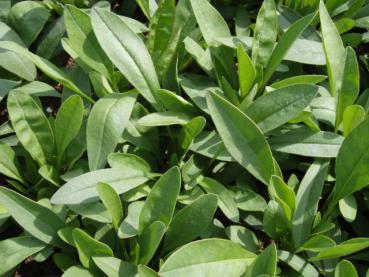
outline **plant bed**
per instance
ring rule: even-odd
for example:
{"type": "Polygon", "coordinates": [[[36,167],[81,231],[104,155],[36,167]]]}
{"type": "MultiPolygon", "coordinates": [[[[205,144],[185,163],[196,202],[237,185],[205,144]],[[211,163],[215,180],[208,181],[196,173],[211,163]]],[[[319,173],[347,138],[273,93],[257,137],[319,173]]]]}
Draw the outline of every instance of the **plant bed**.
{"type": "Polygon", "coordinates": [[[0,4],[0,276],[125,276],[130,277],[231,276],[368,276],[369,239],[368,220],[369,175],[368,62],[368,1],[307,1],[267,0],[263,1],[197,0],[53,1],[5,1],[0,4]]]}

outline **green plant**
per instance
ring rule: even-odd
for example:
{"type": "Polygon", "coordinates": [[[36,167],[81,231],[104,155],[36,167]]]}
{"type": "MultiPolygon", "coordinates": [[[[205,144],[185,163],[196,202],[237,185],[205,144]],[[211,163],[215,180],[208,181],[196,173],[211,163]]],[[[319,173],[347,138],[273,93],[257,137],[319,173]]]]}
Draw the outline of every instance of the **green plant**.
{"type": "Polygon", "coordinates": [[[368,230],[369,140],[368,98],[366,45],[368,1],[251,1],[246,5],[241,1],[173,0],[127,0],[112,6],[110,2],[44,0],[0,3],[0,99],[4,114],[0,128],[0,276],[10,276],[17,270],[27,272],[31,263],[36,268],[43,262],[56,266],[51,275],[82,276],[364,276],[368,270],[369,236],[368,230]],[[30,256],[34,262],[23,263],[30,256]]]}

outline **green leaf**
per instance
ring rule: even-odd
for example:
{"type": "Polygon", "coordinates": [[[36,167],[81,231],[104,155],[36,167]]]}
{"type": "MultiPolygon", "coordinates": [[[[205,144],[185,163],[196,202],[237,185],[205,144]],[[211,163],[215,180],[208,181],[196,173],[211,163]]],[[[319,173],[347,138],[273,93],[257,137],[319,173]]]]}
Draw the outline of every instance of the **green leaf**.
{"type": "Polygon", "coordinates": [[[115,93],[108,95],[96,102],[91,111],[87,123],[87,150],[89,161],[89,166],[90,170],[95,170],[103,168],[106,164],[108,155],[114,151],[127,125],[132,112],[132,110],[136,101],[137,93],[129,93],[121,94],[115,93]]]}
{"type": "Polygon", "coordinates": [[[130,190],[146,182],[148,178],[145,173],[139,170],[131,170],[127,171],[117,168],[115,169],[103,169],[86,173],[78,176],[71,179],[56,192],[51,199],[51,202],[55,204],[77,204],[95,202],[99,199],[97,189],[96,191],[96,186],[99,182],[106,183],[113,187],[118,194],[121,194],[130,190]]]}
{"type": "Polygon", "coordinates": [[[50,11],[40,2],[30,1],[22,1],[12,6],[12,7],[8,16],[8,22],[11,27],[18,33],[28,47],[33,41],[34,41],[42,30],[50,15],[50,11]]]}
{"type": "Polygon", "coordinates": [[[338,129],[342,120],[345,109],[349,106],[353,104],[358,96],[360,83],[359,78],[360,77],[358,64],[355,52],[351,47],[347,47],[345,53],[345,62],[343,76],[342,85],[340,90],[338,96],[337,102],[336,129],[338,129]]]}
{"type": "Polygon", "coordinates": [[[337,96],[342,86],[342,81],[344,72],[345,56],[345,50],[340,36],[336,28],[334,23],[330,17],[328,12],[322,0],[320,3],[319,10],[321,25],[323,42],[325,55],[327,63],[328,73],[331,92],[332,96],[337,96]]]}
{"type": "Polygon", "coordinates": [[[312,226],[313,220],[317,211],[319,201],[324,183],[325,177],[326,179],[329,163],[329,162],[322,160],[316,160],[309,168],[306,173],[299,186],[296,198],[296,209],[293,215],[292,229],[292,233],[293,243],[296,248],[300,247],[307,239],[310,234],[312,226]]]}
{"type": "Polygon", "coordinates": [[[127,262],[114,257],[92,257],[92,258],[94,262],[107,276],[112,277],[130,277],[137,276],[137,267],[134,265],[127,262]]]}
{"type": "Polygon", "coordinates": [[[294,211],[295,207],[295,194],[293,190],[279,177],[275,175],[272,175],[270,183],[268,187],[269,193],[269,194],[273,200],[279,201],[279,199],[286,203],[288,205],[292,212],[294,211]]]}
{"type": "Polygon", "coordinates": [[[132,202],[128,207],[128,213],[126,217],[121,224],[118,231],[118,236],[123,239],[133,237],[137,235],[138,235],[139,221],[139,216],[142,210],[144,203],[143,201],[138,201],[136,202],[132,202]]]}
{"type": "Polygon", "coordinates": [[[318,277],[319,276],[319,272],[315,269],[315,267],[300,257],[289,252],[288,251],[278,250],[278,259],[283,262],[287,264],[301,275],[304,276],[318,277]]]}
{"type": "Polygon", "coordinates": [[[207,97],[207,103],[209,107],[210,113],[216,127],[221,137],[226,148],[235,160],[248,170],[251,174],[267,185],[274,172],[274,161],[269,146],[260,130],[251,119],[237,108],[219,96],[213,93],[209,94],[207,97]]]}
{"type": "Polygon", "coordinates": [[[56,116],[55,123],[55,134],[56,148],[59,162],[61,160],[66,149],[73,140],[78,134],[82,125],[84,109],[82,98],[77,95],[69,97],[60,107],[56,116]]]}
{"type": "Polygon", "coordinates": [[[347,107],[346,107],[344,112],[343,115],[343,130],[344,136],[348,136],[354,128],[356,128],[361,122],[365,120],[366,114],[366,113],[363,107],[359,105],[352,105],[347,107]]]}
{"type": "Polygon", "coordinates": [[[272,91],[260,97],[247,108],[245,112],[258,126],[265,133],[274,129],[284,124],[295,117],[309,105],[316,95],[318,91],[318,87],[313,85],[303,84],[298,84],[272,91]]]}
{"type": "Polygon", "coordinates": [[[327,76],[323,75],[301,75],[299,76],[295,76],[291,77],[275,82],[269,86],[273,87],[271,88],[277,89],[292,85],[299,84],[313,84],[311,85],[317,84],[325,80],[327,76]]]}
{"type": "Polygon", "coordinates": [[[270,58],[277,38],[278,28],[278,24],[277,13],[275,5],[274,0],[267,0],[263,2],[263,3],[258,13],[254,33],[254,38],[252,44],[252,60],[256,68],[260,66],[265,68],[270,58]]]}
{"type": "Polygon", "coordinates": [[[349,195],[344,198],[340,200],[339,201],[339,208],[342,215],[347,222],[351,222],[355,221],[357,213],[357,202],[355,197],[353,196],[355,195],[349,195]]]}
{"type": "Polygon", "coordinates": [[[6,144],[2,142],[0,142],[0,154],[1,152],[0,161],[0,173],[4,175],[19,181],[22,183],[24,183],[20,170],[20,166],[17,159],[16,155],[14,151],[11,147],[6,144]]]}
{"type": "Polygon", "coordinates": [[[73,266],[69,268],[63,273],[62,277],[72,277],[76,276],[83,277],[92,277],[94,276],[90,271],[86,269],[81,266],[73,266]]]}
{"type": "Polygon", "coordinates": [[[229,190],[216,180],[206,177],[200,181],[200,185],[207,193],[211,193],[217,195],[218,197],[218,203],[219,207],[228,219],[232,220],[234,222],[238,222],[239,220],[239,212],[236,204],[229,190]]]}
{"type": "Polygon", "coordinates": [[[369,175],[367,169],[369,165],[369,142],[364,139],[369,133],[369,119],[366,119],[351,132],[346,138],[342,144],[336,160],[336,183],[333,192],[332,206],[337,203],[337,201],[361,189],[369,184],[369,175]]]}
{"type": "Polygon", "coordinates": [[[0,242],[0,257],[1,263],[0,274],[4,274],[13,269],[19,264],[29,257],[40,251],[46,247],[47,245],[39,240],[33,237],[29,236],[19,236],[17,237],[11,238],[1,241],[0,242]]]}
{"type": "Polygon", "coordinates": [[[139,217],[139,230],[141,234],[146,228],[156,221],[161,221],[167,226],[168,226],[172,218],[174,211],[181,184],[180,173],[178,167],[172,167],[156,182],[148,195],[139,217]]]}
{"type": "Polygon", "coordinates": [[[275,71],[285,56],[288,51],[296,40],[306,28],[310,25],[312,21],[316,14],[310,14],[294,22],[279,40],[271,55],[263,75],[263,84],[266,84],[272,76],[275,71]]]}
{"type": "Polygon", "coordinates": [[[166,111],[164,112],[151,113],[141,118],[137,121],[137,124],[147,127],[163,126],[176,125],[184,125],[188,123],[191,119],[191,118],[192,117],[185,113],[170,111],[166,111]]]}
{"type": "Polygon", "coordinates": [[[189,102],[185,99],[178,95],[170,91],[163,89],[159,89],[157,92],[157,98],[158,100],[167,110],[186,113],[193,114],[197,112],[197,109],[189,102]]]}
{"type": "Polygon", "coordinates": [[[200,116],[198,116],[189,121],[186,125],[184,125],[179,134],[178,140],[180,145],[182,149],[187,150],[192,144],[194,139],[198,136],[205,126],[206,125],[206,121],[204,117],[200,116]]]}
{"type": "Polygon", "coordinates": [[[163,249],[163,251],[168,251],[192,241],[198,237],[208,227],[212,220],[217,207],[218,199],[215,195],[211,194],[207,194],[199,197],[193,202],[179,211],[174,215],[173,219],[169,225],[165,235],[163,249]]]}
{"type": "Polygon", "coordinates": [[[227,272],[227,276],[232,277],[240,276],[244,273],[246,268],[254,259],[255,255],[252,253],[245,250],[238,245],[228,240],[216,239],[207,239],[193,242],[182,247],[172,254],[164,263],[160,269],[159,275],[165,277],[200,276],[204,274],[205,271],[208,276],[217,277],[224,276],[224,272],[227,272]]]}
{"type": "Polygon", "coordinates": [[[0,79],[0,102],[1,102],[11,89],[12,89],[17,86],[22,82],[20,81],[16,81],[4,79],[0,79]]]}
{"type": "Polygon", "coordinates": [[[227,226],[226,233],[230,240],[240,245],[245,249],[254,253],[257,253],[259,250],[259,243],[257,238],[253,232],[242,226],[234,225],[228,227],[227,226]]]}
{"type": "Polygon", "coordinates": [[[30,95],[19,91],[17,92],[10,92],[8,98],[7,107],[12,124],[19,140],[34,160],[38,162],[39,165],[43,165],[51,161],[54,154],[54,138],[53,131],[47,118],[38,104],[30,95]]]}
{"type": "Polygon", "coordinates": [[[104,183],[98,183],[96,188],[100,198],[102,202],[106,208],[109,212],[112,218],[112,222],[115,229],[117,230],[123,218],[123,210],[121,201],[119,196],[115,190],[109,185],[104,183]]]}
{"type": "Polygon", "coordinates": [[[334,133],[330,132],[314,132],[306,128],[302,128],[300,129],[292,130],[283,134],[279,136],[272,137],[268,140],[272,149],[279,152],[309,157],[332,158],[336,158],[340,148],[343,141],[344,141],[344,137],[334,133]]]}
{"type": "MultiPolygon", "coordinates": [[[[37,73],[36,69],[34,65],[31,61],[25,60],[23,58],[20,54],[12,52],[2,48],[0,48],[0,66],[10,72],[28,81],[33,81],[36,77],[37,73]]],[[[0,41],[11,41],[17,44],[22,47],[26,47],[24,43],[17,33],[12,30],[9,26],[2,22],[0,22],[0,41]]]]}
{"type": "Polygon", "coordinates": [[[96,240],[84,231],[77,228],[73,230],[72,236],[79,254],[79,258],[83,266],[89,269],[93,269],[93,262],[92,257],[101,256],[113,256],[113,253],[109,246],[103,243],[96,240]]]}
{"type": "Polygon", "coordinates": [[[161,108],[157,101],[155,96],[156,92],[159,88],[159,83],[152,60],[148,51],[141,38],[130,29],[117,15],[103,9],[93,8],[91,16],[93,29],[99,43],[107,55],[113,63],[119,70],[136,89],[140,93],[154,106],[157,110],[161,108]]]}
{"type": "Polygon", "coordinates": [[[290,221],[289,214],[286,214],[286,211],[282,205],[272,199],[268,204],[264,211],[263,220],[263,229],[271,238],[276,239],[286,234],[286,233],[290,228],[291,223],[290,221]]]}
{"type": "Polygon", "coordinates": [[[150,173],[151,172],[151,168],[149,164],[143,159],[140,157],[133,154],[125,153],[113,153],[108,156],[108,161],[109,165],[113,168],[117,168],[127,170],[139,170],[146,173],[150,173]]]}
{"type": "Polygon", "coordinates": [[[204,0],[190,0],[192,9],[198,23],[200,29],[205,41],[206,41],[207,45],[216,47],[218,44],[215,39],[221,37],[230,37],[231,35],[230,31],[227,24],[224,19],[221,15],[208,1],[204,0]]]}
{"type": "Polygon", "coordinates": [[[88,14],[72,5],[66,5],[63,15],[66,29],[68,36],[69,45],[71,46],[78,56],[77,63],[80,58],[84,64],[88,65],[91,69],[99,72],[108,78],[112,78],[113,70],[112,64],[108,59],[104,52],[101,48],[93,32],[90,20],[90,16],[88,14]]]}
{"type": "Polygon", "coordinates": [[[245,49],[242,45],[243,44],[239,44],[237,47],[238,70],[239,84],[240,86],[241,96],[244,97],[249,93],[254,83],[256,76],[256,72],[253,64],[245,49]]]}
{"type": "Polygon", "coordinates": [[[45,243],[58,246],[63,245],[57,235],[58,230],[64,227],[64,223],[54,212],[49,209],[13,191],[3,187],[0,187],[0,204],[5,207],[16,222],[30,234],[45,243]]]}
{"type": "Polygon", "coordinates": [[[325,249],[330,248],[336,245],[336,244],[331,238],[321,235],[317,235],[312,237],[311,238],[299,247],[298,251],[305,251],[319,252],[325,249]]]}
{"type": "Polygon", "coordinates": [[[335,269],[334,276],[337,277],[343,277],[347,276],[354,277],[358,277],[358,274],[354,266],[350,261],[346,260],[341,260],[337,265],[335,269]]]}
{"type": "Polygon", "coordinates": [[[369,239],[367,238],[353,238],[333,247],[320,251],[319,254],[311,258],[310,257],[310,261],[316,261],[328,259],[338,258],[340,257],[349,255],[362,250],[369,247],[369,239]]]}
{"type": "Polygon", "coordinates": [[[47,60],[36,55],[24,48],[15,43],[7,41],[0,41],[0,48],[4,48],[8,50],[12,51],[22,56],[31,61],[43,72],[48,76],[53,79],[60,83],[66,87],[91,103],[94,103],[94,100],[92,99],[79,88],[72,79],[56,66],[47,60]]]}
{"type": "Polygon", "coordinates": [[[266,275],[272,277],[276,276],[277,262],[277,250],[275,245],[274,243],[270,245],[255,259],[255,260],[249,267],[245,276],[255,276],[266,275]]]}
{"type": "Polygon", "coordinates": [[[154,255],[164,235],[166,229],[166,225],[162,222],[160,221],[156,221],[151,224],[151,225],[144,229],[140,235],[139,234],[138,243],[140,248],[140,254],[139,263],[142,264],[147,265],[150,261],[154,255]]]}

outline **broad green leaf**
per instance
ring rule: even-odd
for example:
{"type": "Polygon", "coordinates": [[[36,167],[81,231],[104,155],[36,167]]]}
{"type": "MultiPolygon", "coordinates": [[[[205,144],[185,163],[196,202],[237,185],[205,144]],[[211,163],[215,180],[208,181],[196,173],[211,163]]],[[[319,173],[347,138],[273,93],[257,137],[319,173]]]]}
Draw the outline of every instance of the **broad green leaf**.
{"type": "Polygon", "coordinates": [[[288,29],[279,40],[271,55],[265,70],[263,74],[263,84],[266,84],[268,82],[288,51],[296,40],[300,35],[311,23],[315,15],[316,14],[310,14],[298,20],[292,25],[288,29]]]}
{"type": "Polygon", "coordinates": [[[327,259],[339,258],[340,257],[349,255],[362,250],[369,247],[369,239],[367,238],[353,238],[333,247],[320,251],[319,254],[311,258],[310,257],[310,261],[317,261],[327,259]]]}
{"type": "Polygon", "coordinates": [[[283,201],[288,205],[292,212],[294,211],[295,207],[295,194],[293,190],[279,177],[275,175],[274,174],[271,178],[269,186],[268,185],[269,194],[273,200],[279,201],[279,199],[283,201]]]}
{"type": "Polygon", "coordinates": [[[343,132],[344,136],[348,136],[354,128],[356,128],[361,122],[365,120],[366,114],[366,113],[363,107],[359,105],[352,105],[347,107],[346,107],[344,112],[343,115],[343,132]]]}
{"type": "Polygon", "coordinates": [[[299,84],[313,84],[311,85],[317,84],[325,80],[327,76],[323,75],[301,75],[299,76],[295,76],[291,77],[275,82],[269,86],[273,87],[271,88],[277,89],[292,85],[299,84]]]}
{"type": "Polygon", "coordinates": [[[164,112],[160,112],[148,114],[137,121],[137,124],[147,127],[161,126],[178,125],[184,125],[188,123],[191,119],[191,118],[192,117],[185,113],[170,111],[166,111],[164,112]]]}
{"type": "Polygon", "coordinates": [[[94,262],[107,276],[112,277],[132,277],[137,276],[137,267],[134,265],[127,262],[114,257],[92,257],[92,258],[94,262]]]}
{"type": "Polygon", "coordinates": [[[340,200],[339,201],[339,208],[342,215],[347,222],[351,222],[355,221],[357,213],[357,202],[355,197],[353,196],[355,195],[349,195],[344,198],[340,200]]]}
{"type": "Polygon", "coordinates": [[[19,86],[11,90],[17,92],[19,91],[28,94],[32,96],[43,97],[43,96],[48,97],[58,97],[58,98],[62,95],[58,92],[50,85],[46,83],[38,81],[33,81],[31,82],[21,86],[19,86]]]}
{"type": "Polygon", "coordinates": [[[366,119],[349,134],[343,142],[336,160],[336,183],[333,192],[332,206],[337,203],[337,201],[368,185],[369,181],[369,175],[367,171],[369,160],[369,143],[364,139],[369,133],[369,119],[366,119]]]}
{"type": "Polygon", "coordinates": [[[158,100],[167,110],[186,113],[193,114],[197,112],[197,109],[190,103],[185,99],[178,95],[170,91],[163,89],[159,89],[157,92],[157,98],[158,100]]]}
{"type": "Polygon", "coordinates": [[[300,257],[289,252],[288,251],[278,250],[278,259],[283,262],[287,264],[301,275],[304,276],[314,277],[318,277],[319,273],[312,264],[309,263],[300,257]]]}
{"type": "Polygon", "coordinates": [[[218,197],[218,205],[219,207],[228,219],[232,220],[234,222],[238,222],[239,220],[239,212],[236,204],[229,190],[220,183],[214,179],[213,179],[206,177],[200,181],[200,185],[207,193],[211,193],[217,195],[218,197]]]}
{"type": "Polygon", "coordinates": [[[236,243],[237,243],[247,250],[256,253],[259,251],[259,243],[257,238],[253,232],[243,226],[233,225],[228,227],[227,226],[226,233],[230,240],[236,243]]]}
{"type": "Polygon", "coordinates": [[[316,95],[318,90],[317,86],[305,84],[297,84],[272,91],[260,97],[247,108],[245,112],[258,126],[265,133],[283,125],[295,117],[309,105],[316,95]]]}
{"type": "Polygon", "coordinates": [[[4,175],[17,180],[21,182],[22,183],[24,183],[21,172],[20,171],[21,168],[15,153],[13,149],[9,146],[6,144],[2,142],[0,142],[0,154],[1,152],[0,161],[0,173],[4,175]]]}
{"type": "Polygon", "coordinates": [[[112,65],[98,43],[98,42],[93,32],[90,20],[90,16],[88,14],[72,5],[67,5],[65,9],[63,14],[69,43],[78,56],[79,59],[82,59],[83,63],[89,66],[91,69],[99,72],[108,78],[112,78],[113,70],[112,65]]]}
{"type": "Polygon", "coordinates": [[[338,96],[340,90],[342,85],[342,81],[344,72],[345,56],[345,50],[340,36],[336,28],[334,23],[330,17],[328,12],[325,6],[323,1],[320,1],[319,11],[322,33],[323,42],[325,55],[326,57],[328,72],[331,94],[334,96],[338,96]]]}
{"type": "Polygon", "coordinates": [[[0,40],[0,48],[4,48],[8,50],[12,51],[22,56],[31,61],[43,72],[48,76],[56,81],[60,83],[83,98],[91,103],[94,103],[94,100],[91,98],[77,86],[73,80],[61,70],[56,66],[47,60],[34,54],[31,52],[15,43],[7,41],[1,42],[0,40]]]}
{"type": "Polygon", "coordinates": [[[138,156],[133,154],[125,153],[113,153],[108,156],[108,161],[109,165],[113,168],[118,168],[126,170],[140,170],[143,172],[149,173],[151,172],[151,168],[150,166],[145,160],[138,156]]]}
{"type": "Polygon", "coordinates": [[[336,245],[336,244],[331,238],[321,235],[317,235],[312,237],[302,245],[299,247],[298,251],[306,251],[304,250],[315,252],[319,252],[325,249],[330,248],[336,245]]]}
{"type": "Polygon", "coordinates": [[[64,17],[58,17],[52,24],[48,26],[45,32],[42,36],[40,41],[37,46],[36,53],[38,55],[46,59],[49,59],[55,56],[59,51],[60,42],[65,33],[64,17]]]}
{"type": "Polygon", "coordinates": [[[251,119],[237,108],[219,96],[213,93],[209,94],[207,97],[207,103],[209,107],[210,113],[216,127],[223,141],[226,148],[235,160],[248,170],[251,174],[267,185],[274,172],[274,161],[269,146],[260,130],[251,119]]]}
{"type": "Polygon", "coordinates": [[[37,102],[29,95],[19,91],[17,92],[10,92],[8,98],[7,107],[12,124],[19,140],[27,151],[28,151],[33,159],[38,162],[39,165],[43,165],[51,161],[54,154],[54,138],[53,131],[48,120],[37,102]]]}
{"type": "Polygon", "coordinates": [[[98,183],[96,188],[100,198],[102,202],[106,208],[109,212],[112,218],[112,222],[115,229],[118,230],[120,224],[123,218],[123,210],[121,201],[119,196],[115,190],[109,185],[104,183],[98,183]]]}
{"type": "Polygon", "coordinates": [[[138,238],[138,242],[140,251],[140,255],[139,262],[141,264],[147,265],[150,261],[154,255],[163,237],[165,232],[166,226],[163,222],[159,221],[156,221],[142,231],[138,238]]]}
{"type": "Polygon", "coordinates": [[[133,107],[136,101],[137,93],[129,93],[121,94],[115,93],[108,95],[96,102],[91,111],[87,123],[87,150],[89,161],[89,166],[90,170],[95,170],[103,168],[106,164],[108,155],[113,152],[119,141],[128,122],[132,112],[133,107]]]}
{"type": "Polygon", "coordinates": [[[138,265],[138,271],[139,277],[159,277],[159,275],[153,270],[151,268],[144,265],[138,265]]]}
{"type": "Polygon", "coordinates": [[[205,126],[206,125],[206,121],[204,117],[200,116],[194,118],[185,125],[182,128],[179,134],[178,139],[179,143],[182,148],[182,149],[187,150],[192,144],[194,139],[198,136],[205,126]]]}
{"type": "Polygon", "coordinates": [[[198,237],[208,226],[212,220],[217,207],[218,198],[212,194],[207,194],[197,198],[196,200],[176,213],[173,218],[173,219],[169,225],[165,235],[163,248],[167,251],[190,242],[198,237]]]}
{"type": "Polygon", "coordinates": [[[20,81],[16,81],[4,79],[0,79],[0,102],[7,95],[10,90],[17,86],[22,82],[20,81]]]}
{"type": "Polygon", "coordinates": [[[173,214],[180,188],[181,182],[181,178],[180,173],[178,167],[173,167],[160,177],[160,178],[154,185],[149,194],[146,200],[139,217],[139,230],[141,234],[146,228],[156,221],[162,221],[167,227],[172,219],[173,214]]]}
{"type": "Polygon", "coordinates": [[[30,234],[40,240],[48,244],[55,245],[63,245],[57,235],[58,230],[64,227],[64,222],[53,212],[49,209],[13,191],[3,187],[0,187],[0,204],[5,207],[16,222],[30,234]]]}
{"type": "Polygon", "coordinates": [[[56,147],[58,158],[59,163],[63,156],[64,152],[69,145],[78,134],[82,124],[84,109],[82,98],[77,95],[69,97],[62,105],[59,109],[55,121],[55,135],[56,147]]]}
{"type": "Polygon", "coordinates": [[[245,276],[255,276],[266,275],[272,277],[276,276],[277,262],[277,250],[275,245],[274,243],[270,245],[264,250],[262,252],[248,268],[246,273],[245,276]]]}
{"type": "Polygon", "coordinates": [[[99,43],[107,55],[113,63],[125,77],[137,90],[140,93],[158,110],[160,110],[160,105],[158,104],[155,96],[156,92],[159,88],[159,83],[157,75],[155,71],[154,65],[147,49],[140,37],[131,30],[117,15],[103,9],[96,8],[92,10],[91,18],[93,30],[99,43]]]}
{"type": "Polygon", "coordinates": [[[95,189],[98,182],[106,183],[113,187],[119,195],[130,190],[146,182],[148,178],[145,173],[139,170],[134,170],[132,169],[128,171],[117,168],[114,169],[103,169],[86,173],[78,176],[71,179],[56,192],[51,199],[51,202],[55,204],[77,204],[95,202],[99,199],[97,190],[95,189]]]}
{"type": "Polygon", "coordinates": [[[310,234],[312,226],[313,220],[317,211],[319,199],[320,199],[322,190],[327,173],[329,164],[330,163],[324,160],[316,160],[311,165],[307,171],[299,186],[297,193],[296,200],[296,207],[295,211],[293,215],[292,229],[292,233],[293,243],[296,248],[300,247],[307,239],[310,234]]]}
{"type": "Polygon", "coordinates": [[[342,120],[345,109],[349,106],[353,104],[358,96],[359,92],[359,87],[360,83],[359,78],[360,77],[358,64],[355,52],[351,47],[347,47],[345,53],[345,60],[343,76],[342,85],[338,95],[337,103],[336,120],[336,129],[338,129],[342,120]]]}
{"type": "Polygon", "coordinates": [[[309,157],[332,158],[336,158],[340,148],[343,141],[344,141],[344,137],[334,133],[321,131],[322,132],[314,132],[306,128],[301,129],[293,130],[279,136],[271,137],[268,140],[272,149],[279,152],[309,157]]]}
{"type": "Polygon", "coordinates": [[[243,44],[239,44],[237,47],[238,70],[238,75],[240,88],[241,96],[244,97],[249,93],[254,83],[256,76],[256,72],[253,64],[245,49],[242,45],[243,44]]]}
{"type": "MultiPolygon", "coordinates": [[[[28,81],[35,80],[37,72],[35,67],[31,61],[24,60],[22,56],[17,53],[12,52],[2,48],[0,48],[0,66],[10,72],[28,81]]],[[[11,41],[17,44],[22,47],[26,47],[24,43],[17,33],[10,28],[9,26],[2,22],[0,22],[0,41],[11,41]]]]}
{"type": "Polygon", "coordinates": [[[337,265],[335,269],[334,276],[337,277],[344,277],[348,276],[353,277],[358,277],[358,274],[354,266],[350,261],[346,260],[341,260],[337,265]]]}
{"type": "Polygon", "coordinates": [[[86,269],[81,266],[73,266],[69,268],[63,273],[62,277],[72,277],[76,276],[83,277],[92,277],[94,276],[90,271],[86,269]]]}
{"type": "Polygon", "coordinates": [[[11,8],[9,13],[8,22],[13,29],[18,33],[28,47],[37,37],[42,30],[50,15],[50,11],[40,2],[30,1],[23,1],[16,4],[11,8]]]}
{"type": "Polygon", "coordinates": [[[268,204],[264,211],[263,220],[263,229],[271,238],[276,239],[286,234],[286,233],[290,228],[291,223],[290,221],[289,214],[286,214],[286,211],[282,205],[272,199],[268,204]]]}
{"type": "Polygon", "coordinates": [[[198,43],[190,37],[189,36],[185,38],[183,42],[185,46],[186,51],[190,54],[197,63],[209,76],[213,76],[214,74],[214,66],[211,57],[211,53],[209,49],[209,48],[204,50],[199,43],[198,43]]]}
{"type": "Polygon", "coordinates": [[[83,266],[89,269],[93,269],[93,262],[92,257],[101,256],[113,256],[113,253],[109,246],[103,243],[98,241],[89,235],[84,231],[77,228],[73,230],[72,236],[79,254],[79,258],[83,266]]]}
{"type": "Polygon", "coordinates": [[[258,13],[254,33],[254,38],[252,44],[252,60],[256,68],[257,67],[265,67],[269,60],[271,55],[277,38],[278,28],[278,24],[277,13],[275,5],[274,0],[267,0],[263,2],[263,3],[258,13]]]}
{"type": "Polygon", "coordinates": [[[144,202],[142,201],[132,202],[128,207],[128,212],[126,217],[121,224],[118,231],[118,236],[123,239],[133,237],[137,235],[138,235],[139,221],[139,216],[141,212],[144,202]]]}
{"type": "Polygon", "coordinates": [[[45,248],[47,245],[41,241],[33,237],[29,236],[19,236],[17,237],[11,238],[1,241],[0,242],[0,257],[1,263],[0,272],[1,276],[14,268],[30,256],[31,256],[45,248]]]}
{"type": "Polygon", "coordinates": [[[255,254],[252,253],[245,250],[240,246],[228,240],[216,239],[207,239],[193,242],[182,247],[173,253],[164,263],[160,269],[159,275],[164,277],[201,276],[205,271],[207,276],[218,277],[224,276],[225,271],[229,277],[241,276],[245,272],[246,268],[255,258],[255,254]]]}
{"type": "Polygon", "coordinates": [[[230,31],[227,24],[224,19],[221,15],[208,1],[204,0],[190,0],[193,12],[195,16],[204,39],[208,45],[216,47],[217,45],[215,38],[224,37],[230,37],[231,35],[230,31]]]}
{"type": "Polygon", "coordinates": [[[259,194],[255,192],[251,189],[241,184],[242,185],[234,186],[230,187],[229,189],[232,194],[237,206],[240,210],[246,211],[250,211],[263,212],[267,205],[267,204],[263,197],[259,194]]]}

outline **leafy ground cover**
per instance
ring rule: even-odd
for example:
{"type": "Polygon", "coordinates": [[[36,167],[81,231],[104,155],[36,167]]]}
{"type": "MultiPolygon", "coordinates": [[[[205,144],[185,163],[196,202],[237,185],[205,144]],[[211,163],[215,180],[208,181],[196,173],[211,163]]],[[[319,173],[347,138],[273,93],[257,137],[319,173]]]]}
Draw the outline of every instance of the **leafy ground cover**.
{"type": "Polygon", "coordinates": [[[243,1],[171,0],[80,1],[76,0],[12,1],[2,0],[0,7],[0,276],[137,276],[141,277],[264,276],[369,276],[369,231],[368,227],[369,185],[369,93],[368,74],[369,2],[365,0],[292,1],[288,0],[243,1]]]}

